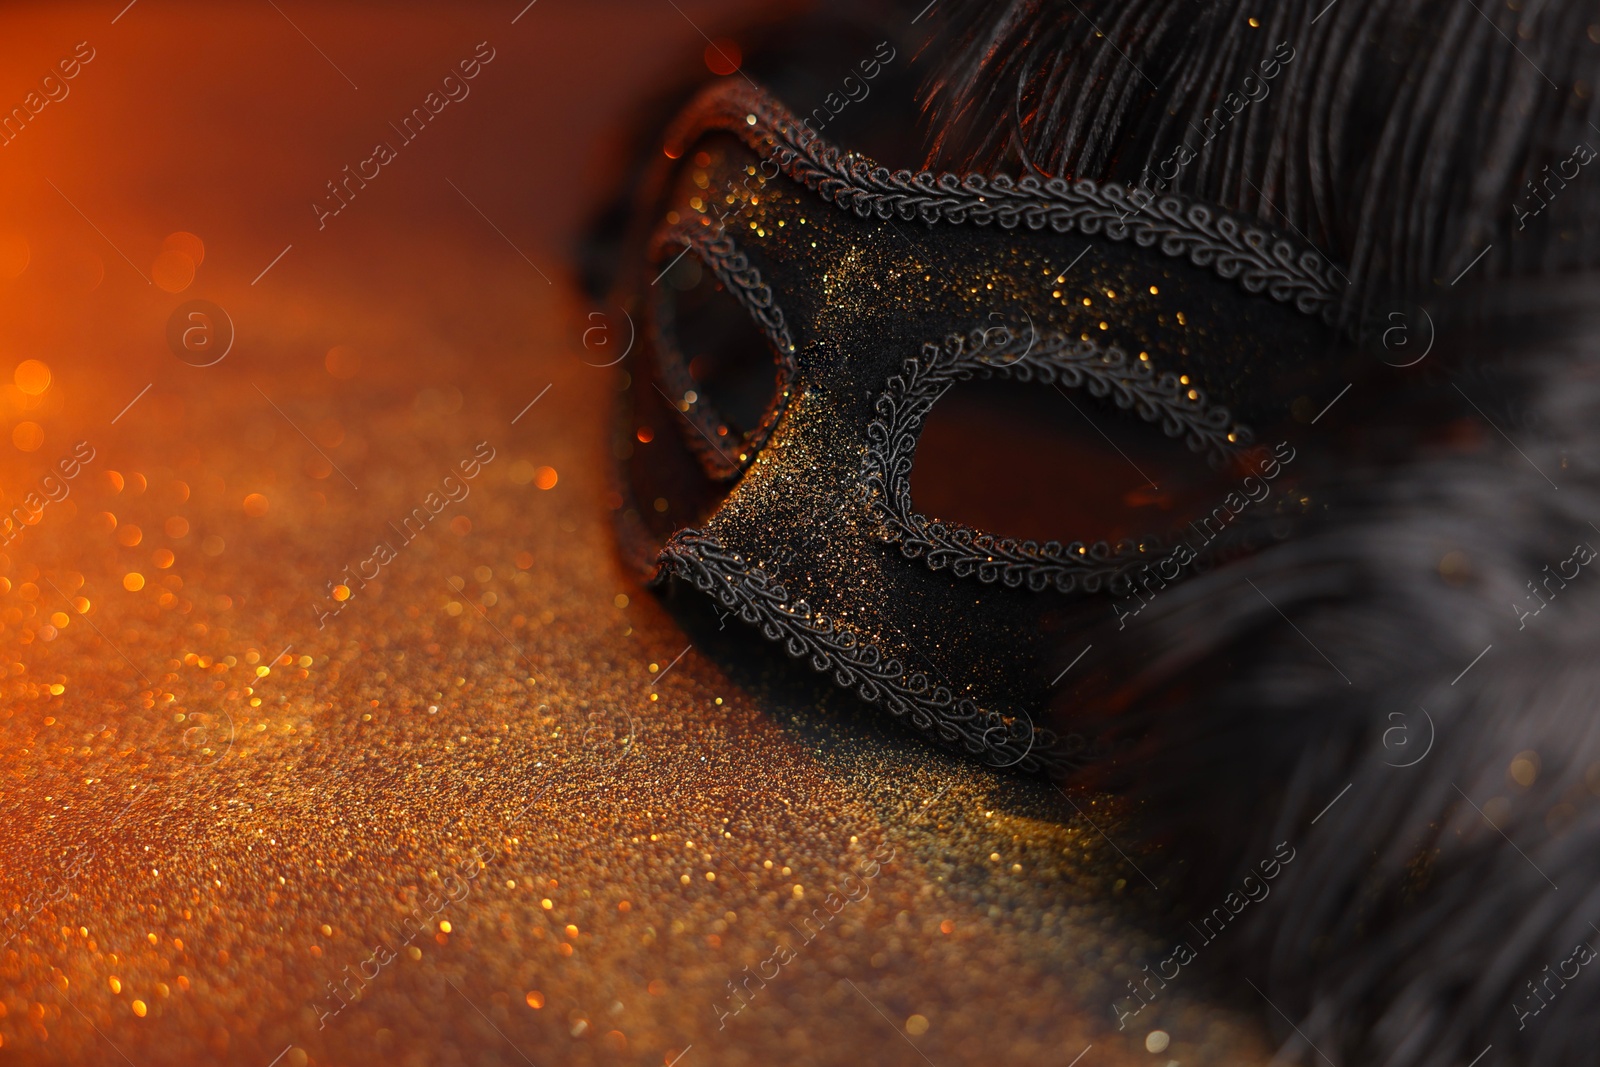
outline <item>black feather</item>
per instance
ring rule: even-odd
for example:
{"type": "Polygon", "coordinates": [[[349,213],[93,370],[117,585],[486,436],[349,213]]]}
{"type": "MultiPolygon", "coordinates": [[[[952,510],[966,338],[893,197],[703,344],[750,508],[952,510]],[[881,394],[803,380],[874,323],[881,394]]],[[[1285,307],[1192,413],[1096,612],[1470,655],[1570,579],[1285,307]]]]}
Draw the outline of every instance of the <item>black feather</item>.
{"type": "Polygon", "coordinates": [[[1513,204],[1579,143],[1600,144],[1600,5],[1542,0],[1510,5],[1467,0],[1046,0],[941,3],[942,31],[925,52],[936,69],[925,90],[930,168],[1018,173],[1031,168],[1053,175],[1154,185],[1163,162],[1186,143],[1196,154],[1167,184],[1198,199],[1260,218],[1315,245],[1352,277],[1362,300],[1417,293],[1451,279],[1487,247],[1492,249],[1476,268],[1486,276],[1518,276],[1593,264],[1600,250],[1579,236],[1593,231],[1600,198],[1593,188],[1561,191],[1538,217],[1536,234],[1518,229],[1513,204]],[[1205,125],[1233,94],[1260,93],[1252,79],[1268,91],[1222,124],[1205,125]],[[1264,82],[1260,67],[1282,43],[1294,51],[1277,76],[1264,82]]]}
{"type": "Polygon", "coordinates": [[[1058,729],[1098,728],[1124,748],[1087,780],[1134,796],[1188,884],[1170,931],[1182,939],[1195,906],[1209,906],[1282,840],[1299,850],[1266,904],[1250,908],[1203,955],[1221,989],[1239,988],[1281,1032],[1290,1058],[1403,1067],[1466,1064],[1491,1044],[1495,1063],[1590,1063],[1600,1042],[1600,980],[1585,966],[1560,989],[1549,977],[1600,934],[1600,574],[1581,568],[1534,617],[1528,585],[1600,537],[1600,309],[1599,172],[1528,191],[1579,146],[1599,145],[1600,10],[1592,3],[1395,0],[1248,3],[1243,0],[1013,0],[943,4],[937,71],[926,92],[929,166],[1150,183],[1185,138],[1195,152],[1167,186],[1300,235],[1344,270],[1358,311],[1413,298],[1427,304],[1434,348],[1422,365],[1398,371],[1371,357],[1334,414],[1295,438],[1297,488],[1308,518],[1290,540],[1166,590],[1123,631],[1112,618],[1086,639],[1109,654],[1056,708],[1058,729]],[[1213,118],[1282,41],[1295,50],[1264,94],[1219,123],[1213,118]],[[1239,979],[1248,977],[1298,1028],[1287,1027],[1239,979]]]}

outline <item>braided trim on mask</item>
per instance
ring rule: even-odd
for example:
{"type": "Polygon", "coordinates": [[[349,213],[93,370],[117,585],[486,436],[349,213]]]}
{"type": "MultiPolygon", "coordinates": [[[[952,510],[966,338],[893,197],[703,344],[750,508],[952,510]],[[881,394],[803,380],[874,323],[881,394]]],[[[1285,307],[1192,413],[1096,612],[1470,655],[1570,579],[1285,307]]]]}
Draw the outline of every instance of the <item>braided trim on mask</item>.
{"type": "Polygon", "coordinates": [[[1086,390],[1092,397],[1110,398],[1119,409],[1131,410],[1219,464],[1254,438],[1248,428],[1234,422],[1227,408],[1210,404],[1205,395],[1182,384],[1176,374],[1157,372],[1149,360],[1130,360],[1122,350],[1056,333],[988,345],[988,332],[980,329],[968,336],[954,335],[941,345],[928,343],[919,356],[908,357],[874,404],[878,416],[867,428],[868,445],[862,461],[862,490],[881,539],[899,545],[906,558],[923,559],[932,570],[950,569],[955,576],[1041,591],[1053,587],[1062,593],[1110,591],[1122,595],[1132,587],[1129,573],[1166,547],[1160,540],[1060,544],[1002,538],[959,523],[932,520],[914,509],[909,486],[916,445],[928,414],[949,387],[959,381],[996,376],[1086,390]]]}
{"type": "Polygon", "coordinates": [[[1340,309],[1333,277],[1337,272],[1319,254],[1255,222],[1174,194],[1153,195],[1146,191],[1085,180],[1022,178],[901,170],[891,172],[863,154],[843,151],[812,131],[770,95],[745,83],[725,82],[706,88],[667,134],[668,155],[679,156],[691,140],[712,129],[733,133],[781,172],[858,217],[937,223],[1018,226],[1132,242],[1213,271],[1253,294],[1265,294],[1308,315],[1333,323],[1340,309]]]}
{"type": "Polygon", "coordinates": [[[935,684],[922,671],[907,671],[898,659],[885,657],[876,645],[859,640],[853,632],[838,627],[833,620],[813,612],[805,599],[791,601],[787,590],[758,567],[750,568],[739,554],[730,552],[714,537],[692,528],[676,532],[658,555],[660,569],[689,582],[774,641],[781,642],[792,657],[803,658],[819,673],[830,674],[835,682],[946,743],[985,758],[991,764],[1031,771],[1074,769],[1089,762],[1088,744],[1079,734],[1062,738],[1033,724],[1030,718],[981,709],[971,698],[956,698],[947,687],[935,684]]]}

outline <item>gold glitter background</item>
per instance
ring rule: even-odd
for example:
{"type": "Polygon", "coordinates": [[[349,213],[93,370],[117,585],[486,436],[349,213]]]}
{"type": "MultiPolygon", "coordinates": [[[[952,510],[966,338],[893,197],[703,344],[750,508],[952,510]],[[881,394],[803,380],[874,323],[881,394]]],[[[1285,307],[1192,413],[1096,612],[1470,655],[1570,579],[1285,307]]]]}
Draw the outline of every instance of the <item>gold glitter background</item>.
{"type": "Polygon", "coordinates": [[[0,152],[0,485],[6,510],[29,517],[0,554],[0,1063],[457,1064],[1232,1063],[1265,1058],[1246,1025],[1176,981],[1132,1032],[1117,1033],[1110,1005],[1163,947],[1137,932],[1163,902],[1140,872],[1160,867],[1113,804],[982,769],[922,744],[687,599],[664,606],[623,572],[611,542],[609,423],[623,379],[583,332],[597,324],[569,281],[568,248],[619,150],[613,142],[631,103],[699,55],[700,34],[733,5],[593,3],[428,8],[170,5],[147,2],[7,11],[0,99],[19,102],[82,40],[95,56],[0,152]],[[495,59],[321,229],[310,206],[483,40],[495,59]],[[223,308],[237,335],[223,360],[192,367],[168,348],[168,319],[190,299],[223,308]],[[409,540],[395,529],[441,485],[457,496],[409,540]],[[355,573],[383,541],[395,554],[365,583],[355,573]],[[58,463],[82,441],[93,454],[68,481],[58,463]],[[1159,1025],[1172,1044],[1153,1055],[1145,1036],[1159,1025]]]}

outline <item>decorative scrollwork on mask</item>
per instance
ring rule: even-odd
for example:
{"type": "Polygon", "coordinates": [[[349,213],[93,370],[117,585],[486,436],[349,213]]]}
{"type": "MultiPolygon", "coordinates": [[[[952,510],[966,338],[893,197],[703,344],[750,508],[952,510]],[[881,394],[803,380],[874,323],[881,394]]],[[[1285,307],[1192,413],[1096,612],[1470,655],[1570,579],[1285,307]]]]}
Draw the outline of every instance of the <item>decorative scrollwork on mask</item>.
{"type": "Polygon", "coordinates": [[[1131,359],[1122,350],[1054,332],[996,346],[988,341],[989,331],[975,330],[968,336],[955,335],[905,360],[900,374],[892,377],[874,405],[878,417],[869,424],[862,466],[862,488],[880,539],[898,544],[906,557],[923,560],[930,568],[1005,586],[1044,590],[1125,593],[1129,586],[1128,572],[1164,548],[1161,538],[1065,544],[999,537],[958,523],[930,519],[913,508],[909,476],[924,422],[939,398],[957,381],[998,376],[1083,390],[1160,427],[1218,464],[1253,439],[1249,429],[1234,422],[1227,409],[1210,403],[1204,393],[1181,382],[1178,375],[1157,371],[1147,358],[1131,359]]]}
{"type": "Polygon", "coordinates": [[[689,582],[760,631],[767,639],[782,643],[786,651],[870,703],[879,704],[924,732],[999,766],[1029,771],[1060,771],[1080,767],[1094,757],[1086,740],[1078,735],[1062,737],[1034,725],[1025,715],[982,709],[972,699],[956,697],[948,687],[933,682],[921,670],[907,670],[899,659],[884,656],[878,647],[812,609],[804,599],[792,600],[785,587],[707,534],[692,528],[677,532],[660,551],[661,569],[689,582]]]}
{"type": "Polygon", "coordinates": [[[1096,235],[1157,250],[1238,282],[1249,294],[1263,293],[1306,314],[1332,323],[1340,310],[1334,270],[1321,255],[1260,224],[1174,194],[1157,195],[1119,185],[1076,180],[888,170],[860,153],[843,151],[803,125],[768,93],[749,85],[727,82],[706,89],[669,134],[667,143],[678,146],[710,128],[729,130],[786,174],[834,204],[863,218],[1019,227],[1096,235]]]}

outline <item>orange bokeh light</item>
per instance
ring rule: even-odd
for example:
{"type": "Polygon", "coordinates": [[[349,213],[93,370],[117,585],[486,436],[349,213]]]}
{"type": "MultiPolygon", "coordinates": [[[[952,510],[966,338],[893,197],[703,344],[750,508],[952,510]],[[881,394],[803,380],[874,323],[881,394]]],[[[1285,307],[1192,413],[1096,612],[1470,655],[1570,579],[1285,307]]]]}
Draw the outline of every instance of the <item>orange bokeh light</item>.
{"type": "Polygon", "coordinates": [[[37,423],[30,421],[24,421],[17,424],[13,429],[12,435],[14,444],[19,450],[30,452],[38,450],[44,444],[44,432],[42,427],[37,423]]]}
{"type": "Polygon", "coordinates": [[[359,353],[347,345],[336,345],[327,352],[325,359],[325,368],[330,375],[338,379],[345,380],[354,378],[360,372],[361,360],[359,353]]]}
{"type": "Polygon", "coordinates": [[[737,43],[729,38],[720,38],[708,43],[704,51],[704,59],[707,69],[718,75],[729,75],[738,70],[742,60],[742,53],[737,43]]]}
{"type": "Polygon", "coordinates": [[[183,252],[172,249],[167,249],[158,254],[151,268],[151,280],[160,288],[169,293],[181,292],[191,285],[195,277],[196,263],[190,256],[183,252]]]}
{"type": "Polygon", "coordinates": [[[52,375],[48,365],[38,359],[27,359],[15,368],[14,379],[17,388],[27,395],[36,396],[43,394],[50,386],[52,375]]]}
{"type": "Polygon", "coordinates": [[[22,236],[15,234],[0,235],[0,277],[9,280],[19,278],[31,261],[31,251],[27,241],[22,236]]]}
{"type": "Polygon", "coordinates": [[[163,241],[162,250],[179,252],[187,256],[197,269],[203,262],[205,255],[205,246],[203,241],[195,234],[184,231],[178,231],[168,235],[163,241]]]}

